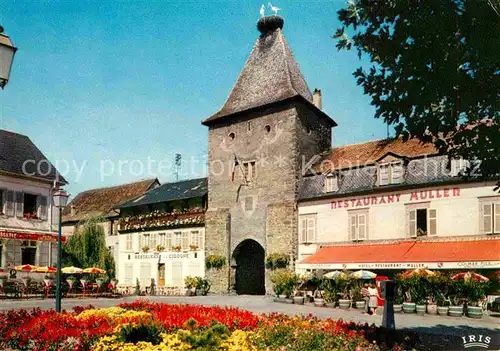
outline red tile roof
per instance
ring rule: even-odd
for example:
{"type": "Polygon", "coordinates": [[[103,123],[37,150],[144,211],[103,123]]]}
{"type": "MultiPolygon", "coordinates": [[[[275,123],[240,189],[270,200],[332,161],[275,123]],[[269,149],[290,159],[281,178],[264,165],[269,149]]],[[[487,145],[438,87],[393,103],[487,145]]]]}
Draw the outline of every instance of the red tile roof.
{"type": "Polygon", "coordinates": [[[316,164],[315,168],[321,172],[337,169],[341,169],[353,167],[358,167],[363,165],[372,164],[382,157],[390,153],[396,154],[403,157],[411,158],[437,154],[437,151],[433,144],[429,143],[423,144],[417,139],[411,139],[405,142],[400,138],[385,139],[372,141],[356,144],[347,145],[334,148],[327,154],[322,157],[316,164]]]}
{"type": "Polygon", "coordinates": [[[154,185],[159,184],[157,178],[149,179],[117,186],[102,188],[88,190],[78,194],[65,208],[63,214],[63,222],[70,222],[84,220],[96,216],[104,216],[117,215],[114,208],[123,203],[139,196],[151,189],[154,185]],[[73,216],[71,212],[72,205],[74,210],[73,216]]]}
{"type": "Polygon", "coordinates": [[[500,239],[488,240],[448,241],[408,241],[395,243],[373,244],[346,245],[342,246],[323,246],[314,254],[306,258],[298,263],[305,264],[337,264],[360,263],[391,263],[414,262],[449,262],[472,261],[495,261],[500,260],[500,239]]]}

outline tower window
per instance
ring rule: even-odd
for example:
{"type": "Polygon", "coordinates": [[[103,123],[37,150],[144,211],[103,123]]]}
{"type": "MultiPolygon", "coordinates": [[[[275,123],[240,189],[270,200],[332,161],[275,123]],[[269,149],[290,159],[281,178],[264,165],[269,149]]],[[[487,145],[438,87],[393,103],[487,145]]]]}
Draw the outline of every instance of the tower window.
{"type": "Polygon", "coordinates": [[[231,141],[233,141],[235,138],[235,133],[234,132],[230,132],[228,136],[231,141]]]}
{"type": "Polygon", "coordinates": [[[247,130],[250,131],[251,131],[251,123],[249,120],[247,123],[247,130]]]}

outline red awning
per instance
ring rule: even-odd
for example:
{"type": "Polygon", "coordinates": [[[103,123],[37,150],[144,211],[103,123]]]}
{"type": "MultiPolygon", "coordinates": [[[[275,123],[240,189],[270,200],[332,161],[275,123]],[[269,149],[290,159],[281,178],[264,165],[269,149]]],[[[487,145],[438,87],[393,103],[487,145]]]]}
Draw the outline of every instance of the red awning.
{"type": "MultiPolygon", "coordinates": [[[[36,232],[30,232],[10,230],[6,230],[0,229],[0,239],[28,240],[33,241],[53,242],[57,242],[58,238],[57,234],[52,234],[36,232]]],[[[66,237],[62,235],[62,242],[66,242],[66,237]]]]}
{"type": "Polygon", "coordinates": [[[432,242],[428,241],[410,241],[394,243],[349,245],[339,246],[323,246],[317,252],[298,263],[298,268],[349,269],[369,268],[376,269],[402,269],[424,267],[440,269],[459,268],[500,268],[500,239],[491,239],[489,240],[432,242]]]}

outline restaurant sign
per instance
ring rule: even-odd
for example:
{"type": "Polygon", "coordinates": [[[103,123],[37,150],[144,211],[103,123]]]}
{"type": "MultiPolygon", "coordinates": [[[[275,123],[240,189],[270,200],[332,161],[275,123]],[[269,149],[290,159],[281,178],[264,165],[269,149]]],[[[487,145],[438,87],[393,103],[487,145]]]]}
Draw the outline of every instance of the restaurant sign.
{"type": "Polygon", "coordinates": [[[147,254],[149,253],[139,254],[135,254],[134,258],[137,259],[151,259],[158,260],[161,256],[161,260],[183,259],[185,259],[189,258],[189,253],[187,252],[170,252],[168,253],[155,253],[147,254]]]}
{"type": "Polygon", "coordinates": [[[500,269],[500,261],[471,261],[469,262],[463,261],[461,262],[409,262],[365,263],[336,263],[316,264],[298,263],[296,268],[303,269],[379,269],[413,269],[418,268],[441,269],[470,269],[474,268],[479,269],[500,269]]]}
{"type": "MultiPolygon", "coordinates": [[[[403,194],[399,193],[391,193],[382,195],[361,197],[350,199],[336,200],[331,202],[331,209],[350,208],[366,207],[366,206],[387,204],[394,203],[399,203],[403,194]]],[[[409,195],[409,202],[423,201],[460,196],[460,188],[439,188],[437,189],[412,191],[409,195]]]]}
{"type": "MultiPolygon", "coordinates": [[[[6,230],[0,230],[0,239],[28,240],[30,241],[53,242],[57,242],[58,238],[57,235],[41,233],[35,233],[21,232],[6,230]]],[[[66,236],[61,237],[62,242],[66,242],[66,236]]]]}

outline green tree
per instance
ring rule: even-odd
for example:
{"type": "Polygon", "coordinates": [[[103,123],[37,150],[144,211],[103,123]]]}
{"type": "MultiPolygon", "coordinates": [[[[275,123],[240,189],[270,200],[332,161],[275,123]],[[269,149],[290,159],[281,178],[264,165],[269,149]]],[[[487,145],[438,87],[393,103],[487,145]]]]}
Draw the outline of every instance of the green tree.
{"type": "Polygon", "coordinates": [[[115,270],[115,263],[112,255],[105,242],[105,233],[103,228],[100,224],[103,220],[100,218],[92,218],[80,224],[77,228],[72,236],[70,236],[67,242],[63,247],[63,255],[62,259],[63,265],[70,266],[75,266],[84,268],[91,267],[96,267],[105,269],[109,278],[114,278],[115,270]]]}
{"type": "Polygon", "coordinates": [[[338,11],[338,17],[343,25],[335,34],[338,50],[356,50],[359,57],[369,58],[370,63],[357,69],[353,74],[358,83],[371,98],[376,110],[375,116],[394,126],[397,134],[405,140],[416,137],[423,142],[432,142],[440,152],[448,154],[450,158],[459,157],[471,160],[481,160],[480,172],[485,177],[497,176],[500,169],[500,125],[497,120],[500,115],[500,2],[491,0],[350,0],[345,7],[338,11]]]}

